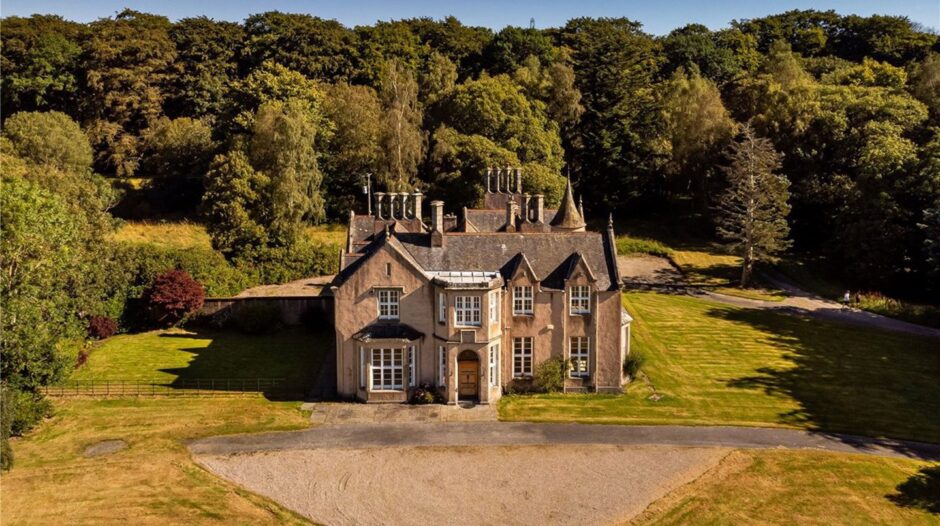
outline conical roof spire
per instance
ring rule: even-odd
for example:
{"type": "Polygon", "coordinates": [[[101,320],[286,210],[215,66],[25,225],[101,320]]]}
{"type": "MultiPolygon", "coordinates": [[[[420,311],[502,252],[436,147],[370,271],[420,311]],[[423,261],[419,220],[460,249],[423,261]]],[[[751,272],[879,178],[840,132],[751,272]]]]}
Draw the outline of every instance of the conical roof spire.
{"type": "Polygon", "coordinates": [[[575,202],[570,176],[567,179],[565,192],[558,210],[551,222],[551,226],[555,227],[562,230],[583,230],[586,225],[582,216],[575,202]]]}

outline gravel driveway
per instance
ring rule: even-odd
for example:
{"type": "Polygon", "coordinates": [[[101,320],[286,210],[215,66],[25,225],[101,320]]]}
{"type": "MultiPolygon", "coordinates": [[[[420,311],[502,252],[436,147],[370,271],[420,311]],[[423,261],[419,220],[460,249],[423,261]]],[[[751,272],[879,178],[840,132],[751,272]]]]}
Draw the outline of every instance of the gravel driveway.
{"type": "Polygon", "coordinates": [[[642,512],[651,503],[715,466],[729,450],[720,448],[594,445],[532,445],[524,446],[454,446],[287,450],[225,455],[196,455],[196,460],[211,471],[254,492],[264,495],[316,522],[329,525],[430,524],[467,525],[492,524],[600,524],[622,522],[642,512]]]}

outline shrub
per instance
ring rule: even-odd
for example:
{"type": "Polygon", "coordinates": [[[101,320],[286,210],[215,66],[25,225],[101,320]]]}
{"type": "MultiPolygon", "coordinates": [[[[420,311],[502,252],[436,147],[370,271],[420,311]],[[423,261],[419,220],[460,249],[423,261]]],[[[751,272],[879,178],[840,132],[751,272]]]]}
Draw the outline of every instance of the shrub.
{"type": "Polygon", "coordinates": [[[537,389],[544,392],[558,392],[562,391],[564,387],[565,375],[568,370],[568,361],[560,357],[553,357],[537,365],[534,371],[534,384],[537,389]]]}
{"type": "Polygon", "coordinates": [[[94,339],[105,339],[115,334],[118,328],[117,321],[107,316],[94,315],[89,318],[88,323],[88,336],[94,339]]]}
{"type": "Polygon", "coordinates": [[[440,403],[442,400],[437,390],[430,383],[423,383],[414,389],[409,403],[421,405],[436,403],[440,403]]]}
{"type": "Polygon", "coordinates": [[[235,264],[254,283],[270,284],[283,283],[311,276],[328,275],[338,272],[338,257],[341,247],[335,244],[310,241],[303,241],[290,248],[266,249],[250,258],[236,259],[235,264]]]}
{"type": "Polygon", "coordinates": [[[40,394],[19,390],[8,385],[2,388],[3,392],[4,417],[3,428],[8,427],[10,436],[20,436],[31,429],[44,418],[52,414],[52,404],[40,394]]]}
{"type": "Polygon", "coordinates": [[[170,270],[157,276],[151,286],[145,292],[142,298],[144,307],[150,315],[151,320],[162,326],[174,326],[202,307],[205,296],[204,287],[184,270],[170,270]]]}
{"type": "Polygon", "coordinates": [[[644,362],[643,356],[633,351],[625,360],[623,364],[623,373],[631,378],[636,378],[644,362]]]}
{"type": "Polygon", "coordinates": [[[89,354],[87,349],[81,349],[77,355],[76,362],[76,369],[82,366],[87,362],[89,354]]]}
{"type": "Polygon", "coordinates": [[[245,333],[254,335],[263,334],[274,332],[280,328],[282,314],[280,309],[277,305],[260,300],[261,301],[251,301],[237,306],[235,313],[231,319],[231,323],[233,323],[235,328],[245,333]]]}

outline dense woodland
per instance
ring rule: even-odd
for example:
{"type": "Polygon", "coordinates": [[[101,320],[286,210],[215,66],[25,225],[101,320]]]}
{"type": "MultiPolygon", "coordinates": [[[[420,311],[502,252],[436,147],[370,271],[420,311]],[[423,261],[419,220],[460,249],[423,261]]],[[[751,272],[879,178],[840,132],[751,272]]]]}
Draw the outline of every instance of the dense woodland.
{"type": "Polygon", "coordinates": [[[568,173],[592,219],[676,221],[697,225],[696,236],[720,233],[718,197],[735,188],[727,169],[745,140],[764,147],[781,182],[775,206],[790,213],[779,229],[795,253],[826,259],[828,270],[857,286],[924,300],[940,292],[940,39],[904,18],[843,16],[832,12],[794,11],[759,19],[734,21],[718,32],[694,23],[657,38],[629,19],[576,19],[552,29],[470,27],[453,18],[400,20],[352,28],[313,16],[267,12],[233,23],[193,17],[172,23],[165,17],[128,10],[85,25],[46,15],[2,19],[3,301],[3,376],[24,393],[62,376],[64,342],[79,340],[89,315],[106,315],[132,325],[134,303],[157,271],[182,266],[204,283],[209,294],[226,294],[252,283],[280,281],[331,268],[336,256],[302,239],[302,225],[343,220],[350,209],[364,206],[360,190],[363,174],[371,173],[378,187],[399,190],[418,188],[454,209],[477,202],[483,191],[481,172],[488,166],[522,167],[527,191],[546,193],[550,205],[558,202],[568,173]],[[216,251],[168,253],[149,247],[118,246],[107,239],[117,219],[188,218],[206,223],[216,251]]]}

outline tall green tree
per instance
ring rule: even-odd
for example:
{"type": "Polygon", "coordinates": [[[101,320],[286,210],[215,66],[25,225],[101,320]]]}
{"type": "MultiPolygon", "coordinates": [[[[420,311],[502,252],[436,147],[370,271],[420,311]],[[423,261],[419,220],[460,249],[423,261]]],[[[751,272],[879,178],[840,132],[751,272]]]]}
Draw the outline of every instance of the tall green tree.
{"type": "Polygon", "coordinates": [[[0,85],[0,96],[4,118],[19,111],[31,111],[50,110],[70,111],[75,118],[74,106],[77,100],[78,81],[81,48],[80,41],[85,28],[80,24],[51,15],[34,15],[28,18],[10,17],[3,19],[0,34],[3,52],[0,56],[0,70],[4,71],[0,85]]]}
{"type": "Polygon", "coordinates": [[[377,177],[387,188],[397,190],[407,190],[413,186],[419,164],[422,159],[425,146],[425,137],[422,129],[423,111],[418,100],[418,86],[414,73],[397,59],[386,63],[381,76],[379,93],[384,109],[383,130],[381,141],[384,155],[377,177]]]}
{"type": "Polygon", "coordinates": [[[611,209],[625,203],[631,198],[654,197],[661,191],[661,181],[656,172],[657,160],[657,137],[661,136],[661,121],[655,101],[653,85],[654,77],[660,68],[659,43],[641,31],[641,24],[627,19],[597,19],[577,18],[569,21],[560,31],[560,42],[570,49],[575,75],[575,84],[582,95],[581,103],[585,110],[580,120],[579,133],[582,146],[577,153],[574,176],[580,183],[586,201],[602,209],[611,209]]]}
{"type": "Polygon", "coordinates": [[[207,174],[206,190],[203,199],[207,229],[215,249],[220,251],[228,258],[248,256],[261,252],[269,243],[266,226],[270,219],[270,214],[264,202],[270,185],[270,179],[253,168],[246,153],[240,150],[235,150],[225,154],[221,154],[214,159],[207,174]]]}
{"type": "Polygon", "coordinates": [[[206,117],[213,118],[222,112],[225,100],[232,83],[237,79],[237,61],[244,38],[243,27],[236,23],[212,20],[205,17],[183,19],[175,23],[170,30],[170,36],[177,48],[176,73],[171,82],[171,92],[166,104],[166,111],[170,116],[197,118],[206,117]]]}
{"type": "Polygon", "coordinates": [[[141,142],[139,132],[155,123],[161,115],[176,57],[176,47],[169,35],[171,25],[167,18],[125,9],[112,18],[101,19],[90,24],[88,37],[84,42],[83,56],[84,72],[83,113],[88,122],[88,129],[97,153],[96,166],[100,172],[125,177],[133,176],[138,166],[141,142]]]}
{"type": "Polygon", "coordinates": [[[378,174],[383,153],[381,142],[383,119],[383,110],[377,94],[371,87],[340,83],[329,87],[323,106],[325,119],[331,123],[334,132],[326,145],[323,160],[325,194],[329,196],[327,203],[328,218],[345,221],[349,210],[355,209],[356,202],[362,200],[359,189],[366,174],[378,174]]]}
{"type": "Polygon", "coordinates": [[[254,167],[268,176],[271,182],[270,223],[268,227],[272,241],[286,246],[294,243],[305,220],[320,222],[325,218],[324,202],[321,186],[323,177],[318,165],[319,145],[325,138],[321,136],[322,120],[320,112],[312,110],[305,100],[289,100],[285,102],[270,102],[263,105],[257,112],[252,136],[249,145],[249,154],[254,167]]]}
{"type": "Polygon", "coordinates": [[[358,66],[358,39],[356,33],[334,20],[325,20],[305,14],[291,14],[272,11],[250,16],[244,21],[245,40],[241,58],[242,74],[247,74],[269,61],[300,73],[309,78],[327,81],[346,80],[352,78],[358,66]]]}
{"type": "Polygon", "coordinates": [[[735,130],[735,124],[725,107],[715,84],[694,72],[690,76],[680,69],[676,71],[666,84],[661,102],[666,131],[667,162],[665,168],[673,183],[670,188],[681,195],[691,195],[701,211],[708,206],[713,167],[717,165],[735,130]]]}
{"type": "Polygon", "coordinates": [[[789,233],[786,217],[789,212],[789,181],[783,176],[776,173],[780,166],[780,157],[769,140],[755,136],[750,126],[744,125],[740,140],[732,143],[728,156],[732,162],[724,169],[728,179],[728,187],[718,203],[719,219],[718,234],[730,242],[733,250],[742,257],[742,270],[740,284],[743,288],[749,284],[754,264],[759,261],[774,262],[778,254],[790,246],[789,233]]]}
{"type": "Polygon", "coordinates": [[[495,34],[484,53],[487,70],[493,74],[506,73],[511,73],[524,65],[524,61],[530,56],[534,56],[543,64],[550,64],[555,60],[556,50],[550,37],[541,31],[533,28],[523,28],[508,26],[495,34]]]}

